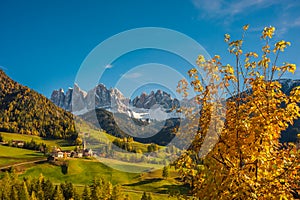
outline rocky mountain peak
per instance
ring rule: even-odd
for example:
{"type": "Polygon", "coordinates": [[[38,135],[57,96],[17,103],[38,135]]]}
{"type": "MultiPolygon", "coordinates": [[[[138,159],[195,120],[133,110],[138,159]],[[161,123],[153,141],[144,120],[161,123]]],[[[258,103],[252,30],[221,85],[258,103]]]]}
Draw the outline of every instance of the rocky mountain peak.
{"type": "Polygon", "coordinates": [[[80,114],[89,110],[96,108],[104,108],[113,111],[115,110],[119,112],[127,112],[125,109],[126,106],[123,104],[129,104],[129,99],[125,98],[119,90],[115,88],[109,89],[103,84],[98,84],[92,89],[87,92],[83,90],[75,83],[73,88],[69,88],[65,94],[63,90],[53,90],[51,97],[51,101],[57,105],[65,109],[74,113],[78,113],[80,114]]]}
{"type": "Polygon", "coordinates": [[[161,90],[152,91],[148,94],[144,92],[139,96],[135,97],[132,101],[124,96],[117,88],[112,88],[108,89],[104,84],[99,84],[92,89],[87,92],[81,90],[77,84],[74,84],[74,88],[69,88],[65,94],[62,89],[58,90],[54,90],[51,96],[51,100],[57,105],[63,108],[76,114],[81,114],[90,110],[97,108],[103,108],[112,112],[128,113],[132,113],[129,109],[134,109],[137,113],[145,112],[150,109],[154,106],[160,106],[166,110],[179,106],[179,102],[177,99],[173,99],[171,95],[161,90]],[[141,110],[135,110],[137,109],[143,109],[141,110]]]}
{"type": "Polygon", "coordinates": [[[65,96],[64,91],[61,87],[59,90],[54,90],[52,93],[51,98],[50,98],[53,103],[60,107],[64,107],[65,96]]]}
{"type": "Polygon", "coordinates": [[[164,109],[170,109],[173,107],[178,107],[179,105],[179,101],[175,98],[174,100],[171,96],[171,95],[163,91],[159,90],[155,91],[157,92],[151,91],[149,94],[143,93],[139,96],[135,97],[131,103],[133,107],[148,109],[152,108],[155,104],[161,105],[164,109]]]}

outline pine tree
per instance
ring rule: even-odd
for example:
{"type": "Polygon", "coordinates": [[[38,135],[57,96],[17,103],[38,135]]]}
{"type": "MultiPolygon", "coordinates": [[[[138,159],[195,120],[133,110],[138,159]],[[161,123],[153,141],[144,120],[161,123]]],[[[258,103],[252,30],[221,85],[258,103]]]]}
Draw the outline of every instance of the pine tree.
{"type": "Polygon", "coordinates": [[[73,191],[73,200],[81,200],[81,197],[77,192],[76,188],[74,186],[73,191]]]}
{"type": "Polygon", "coordinates": [[[47,199],[51,199],[51,198],[53,195],[54,187],[51,181],[47,179],[44,183],[43,181],[42,189],[43,187],[44,194],[44,198],[47,199]]]}
{"type": "Polygon", "coordinates": [[[111,195],[111,200],[121,200],[122,198],[121,188],[120,185],[117,185],[113,187],[112,196],[111,195]]]}
{"type": "MultiPolygon", "coordinates": [[[[31,200],[37,200],[37,198],[35,192],[36,191],[32,191],[31,196],[31,200]]],[[[53,200],[57,200],[59,199],[55,199],[53,200]]]]}
{"type": "Polygon", "coordinates": [[[45,181],[44,177],[41,173],[39,177],[37,180],[36,189],[36,193],[37,199],[42,199],[46,198],[44,196],[44,191],[43,186],[45,182],[45,181]]]}
{"type": "Polygon", "coordinates": [[[131,199],[127,193],[125,196],[124,194],[124,199],[122,200],[131,200],[131,199]]]}
{"type": "Polygon", "coordinates": [[[110,199],[112,195],[113,189],[113,187],[111,183],[109,182],[105,182],[107,183],[104,183],[103,193],[103,197],[102,198],[106,199],[110,199]]]}
{"type": "Polygon", "coordinates": [[[90,186],[91,188],[91,199],[102,199],[104,196],[105,191],[103,191],[104,186],[105,184],[104,180],[100,178],[100,179],[95,178],[93,181],[92,185],[90,186]]]}
{"type": "Polygon", "coordinates": [[[5,172],[4,176],[1,181],[1,188],[2,194],[1,199],[5,200],[9,200],[11,195],[11,193],[12,183],[10,175],[8,172],[5,172]]]}
{"type": "Polygon", "coordinates": [[[11,194],[10,199],[13,200],[19,200],[18,191],[16,187],[14,186],[12,186],[11,190],[11,194]]]}
{"type": "Polygon", "coordinates": [[[169,177],[169,171],[167,166],[164,166],[163,169],[162,173],[162,177],[166,178],[165,179],[169,177]]]}
{"type": "Polygon", "coordinates": [[[73,184],[70,182],[65,182],[65,184],[61,183],[63,184],[60,185],[63,193],[63,195],[65,199],[69,199],[73,198],[74,194],[73,184]]]}
{"type": "Polygon", "coordinates": [[[19,192],[19,199],[26,200],[30,200],[30,197],[27,186],[25,181],[23,181],[23,184],[21,190],[19,192]]]}
{"type": "Polygon", "coordinates": [[[148,193],[144,192],[141,198],[141,200],[152,200],[152,196],[151,193],[148,193]]]}
{"type": "Polygon", "coordinates": [[[53,196],[53,200],[64,200],[65,199],[63,195],[63,193],[60,186],[56,185],[58,186],[55,186],[55,188],[53,196]]]}
{"type": "Polygon", "coordinates": [[[148,200],[152,200],[153,198],[152,199],[152,194],[150,193],[148,193],[148,200]]]}
{"type": "Polygon", "coordinates": [[[85,185],[82,196],[82,200],[90,200],[89,189],[87,186],[88,185],[85,185]]]}
{"type": "Polygon", "coordinates": [[[37,198],[38,199],[45,199],[43,190],[41,189],[40,188],[37,192],[37,196],[36,194],[37,198]]]}
{"type": "Polygon", "coordinates": [[[142,200],[148,200],[146,192],[144,191],[142,196],[141,199],[142,200]]]}

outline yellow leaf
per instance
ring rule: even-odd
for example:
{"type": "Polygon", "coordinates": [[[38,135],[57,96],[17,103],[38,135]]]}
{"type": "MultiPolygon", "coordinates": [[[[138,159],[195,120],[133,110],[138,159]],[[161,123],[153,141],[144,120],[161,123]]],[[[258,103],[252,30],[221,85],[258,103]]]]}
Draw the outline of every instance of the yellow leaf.
{"type": "Polygon", "coordinates": [[[245,25],[244,24],[243,29],[244,31],[248,30],[249,26],[249,24],[245,25]]]}

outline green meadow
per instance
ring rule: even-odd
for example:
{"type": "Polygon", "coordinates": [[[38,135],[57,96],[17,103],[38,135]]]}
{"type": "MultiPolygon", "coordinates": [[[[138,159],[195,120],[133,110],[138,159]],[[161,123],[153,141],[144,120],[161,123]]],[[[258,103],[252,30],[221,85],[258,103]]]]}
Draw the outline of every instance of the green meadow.
{"type": "Polygon", "coordinates": [[[14,133],[0,132],[0,133],[2,136],[4,141],[17,140],[21,140],[27,142],[31,142],[29,141],[33,140],[38,143],[43,143],[50,146],[68,146],[70,145],[68,141],[61,139],[45,139],[41,137],[37,136],[29,135],[24,135],[16,133],[14,133]]]}
{"type": "MultiPolygon", "coordinates": [[[[187,192],[187,188],[183,186],[181,182],[178,181],[178,175],[174,168],[169,168],[169,177],[166,179],[162,178],[162,171],[163,165],[144,163],[137,163],[125,162],[108,158],[96,157],[98,158],[69,158],[65,161],[68,163],[68,174],[63,174],[61,166],[46,162],[42,163],[29,163],[16,167],[16,169],[20,179],[27,177],[34,178],[38,177],[42,174],[45,178],[49,179],[56,184],[64,183],[65,181],[73,183],[79,192],[83,190],[84,185],[89,185],[94,178],[103,178],[114,185],[118,184],[122,186],[123,193],[128,194],[133,199],[140,199],[144,191],[151,193],[154,200],[163,199],[177,199],[174,197],[170,197],[168,193],[174,193],[178,191],[185,193],[187,192]]],[[[0,167],[10,166],[14,164],[37,160],[43,158],[45,158],[43,154],[35,151],[0,145],[0,167]]],[[[62,140],[50,140],[35,136],[1,132],[4,141],[17,140],[22,140],[28,142],[32,140],[36,141],[38,143],[43,143],[52,146],[59,146],[65,149],[73,149],[69,142],[62,140]]],[[[116,138],[109,135],[90,128],[81,131],[89,132],[89,136],[100,141],[103,146],[103,141],[107,142],[112,141],[116,138]]],[[[148,145],[134,142],[134,145],[146,151],[148,145]]]]}
{"type": "MultiPolygon", "coordinates": [[[[161,169],[140,174],[121,171],[111,168],[95,159],[68,159],[68,174],[63,174],[60,167],[49,163],[37,164],[28,168],[24,173],[20,175],[20,178],[27,177],[37,177],[41,174],[55,183],[72,182],[80,192],[85,185],[89,185],[94,178],[103,178],[108,181],[109,181],[114,185],[119,184],[123,187],[123,192],[130,195],[133,199],[137,199],[141,197],[143,191],[152,193],[154,199],[170,199],[169,193],[174,193],[178,191],[185,193],[187,192],[187,188],[182,186],[182,183],[181,183],[175,179],[179,176],[172,167],[170,170],[170,177],[166,179],[162,178],[162,173],[161,169]]],[[[116,162],[115,165],[120,165],[119,167],[125,169],[131,167],[130,165],[124,165],[120,162],[116,162]]]]}
{"type": "Polygon", "coordinates": [[[0,167],[4,167],[5,166],[23,162],[36,160],[42,158],[43,156],[43,154],[38,152],[35,152],[31,150],[29,150],[18,148],[14,148],[0,145],[0,167]]]}

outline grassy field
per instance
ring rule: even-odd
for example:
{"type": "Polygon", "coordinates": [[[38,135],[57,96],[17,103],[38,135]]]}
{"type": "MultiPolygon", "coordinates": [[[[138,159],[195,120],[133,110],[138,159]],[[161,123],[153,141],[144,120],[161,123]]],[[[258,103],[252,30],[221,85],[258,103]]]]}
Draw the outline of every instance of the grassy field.
{"type": "Polygon", "coordinates": [[[38,143],[43,143],[50,146],[65,146],[69,144],[68,142],[62,139],[58,140],[50,139],[45,139],[41,137],[37,136],[29,135],[25,135],[14,133],[0,132],[0,133],[2,136],[4,141],[17,140],[22,140],[28,142],[29,142],[32,140],[36,141],[38,143]]]}
{"type": "MultiPolygon", "coordinates": [[[[106,144],[110,142],[111,143],[117,138],[113,136],[101,131],[93,129],[86,125],[82,124],[81,124],[79,128],[81,133],[89,133],[87,134],[88,136],[87,141],[89,140],[93,141],[98,141],[103,144],[103,143],[107,143],[106,144]]],[[[147,150],[148,144],[145,144],[137,142],[132,142],[132,145],[134,149],[139,149],[143,152],[147,152],[147,150]]],[[[89,148],[93,148],[94,149],[98,147],[97,145],[90,145],[89,148]]],[[[161,148],[160,145],[159,148],[161,148]]]]}
{"type": "Polygon", "coordinates": [[[122,171],[135,173],[151,171],[156,169],[160,169],[163,168],[163,165],[154,164],[146,163],[133,163],[120,161],[115,159],[103,158],[99,158],[100,162],[109,166],[112,168],[122,171]]]}
{"type": "MultiPolygon", "coordinates": [[[[174,191],[181,191],[185,193],[186,191],[185,187],[182,187],[182,184],[175,179],[178,175],[173,168],[169,170],[170,176],[167,180],[161,177],[162,172],[161,169],[149,172],[145,172],[140,174],[136,173],[131,173],[117,170],[114,168],[117,168],[128,171],[129,169],[140,168],[147,168],[151,167],[151,164],[141,164],[135,165],[109,159],[102,159],[102,162],[108,162],[113,163],[113,169],[95,159],[80,159],[70,158],[68,161],[68,173],[63,175],[61,167],[50,163],[30,164],[22,166],[23,170],[19,175],[20,179],[27,177],[35,178],[40,176],[40,174],[57,184],[67,181],[73,183],[78,189],[78,191],[81,191],[84,185],[89,185],[94,178],[103,178],[108,181],[109,181],[114,185],[118,184],[122,185],[124,193],[129,194],[132,199],[140,199],[143,191],[151,192],[153,199],[177,199],[168,197],[168,193],[174,191]]],[[[38,159],[43,157],[43,154],[28,150],[17,148],[4,146],[0,146],[0,166],[3,166],[16,163],[38,159]]]]}
{"type": "MultiPolygon", "coordinates": [[[[58,184],[66,181],[71,182],[78,188],[78,192],[82,190],[84,185],[89,185],[94,178],[101,177],[110,182],[114,185],[119,184],[122,186],[124,193],[129,195],[132,199],[140,199],[142,195],[143,191],[150,192],[154,200],[171,199],[177,199],[174,197],[169,197],[168,192],[181,191],[182,193],[186,193],[186,187],[183,187],[181,183],[177,181],[178,173],[173,169],[169,169],[170,177],[167,179],[163,179],[161,168],[164,166],[155,164],[139,163],[135,164],[128,162],[124,162],[112,159],[105,158],[91,159],[80,159],[70,158],[68,161],[68,173],[63,175],[61,167],[50,163],[29,164],[22,166],[22,170],[19,175],[20,178],[28,177],[35,178],[41,174],[55,183],[58,184]],[[132,173],[138,171],[145,171],[142,173],[132,173]],[[153,171],[148,172],[149,168],[153,171]]],[[[0,145],[0,167],[27,161],[35,160],[43,157],[43,154],[34,151],[0,145]]],[[[49,140],[36,136],[22,135],[18,134],[6,133],[0,132],[5,141],[14,140],[18,140],[29,141],[34,140],[38,143],[44,143],[50,146],[63,146],[63,149],[75,148],[72,146],[68,146],[67,142],[63,140],[49,140]]],[[[105,133],[99,134],[99,131],[91,129],[86,129],[85,132],[89,133],[89,136],[96,138],[102,141],[113,141],[114,137],[105,133]]],[[[147,146],[146,144],[135,143],[135,145],[146,150],[147,146]]]]}
{"type": "Polygon", "coordinates": [[[5,146],[0,145],[0,167],[1,167],[17,163],[28,161],[35,160],[43,157],[43,154],[38,152],[34,152],[34,151],[17,148],[16,148],[5,146]]]}
{"type": "MultiPolygon", "coordinates": [[[[71,182],[77,187],[81,188],[85,185],[89,185],[93,179],[97,177],[101,177],[108,181],[110,181],[113,185],[118,184],[122,185],[125,193],[129,193],[132,197],[141,196],[141,191],[144,191],[153,193],[153,195],[158,197],[154,199],[168,199],[168,193],[173,191],[180,191],[184,193],[186,192],[186,188],[182,187],[182,183],[178,182],[175,178],[179,176],[174,169],[170,169],[170,177],[167,179],[163,179],[161,175],[162,173],[161,169],[150,172],[146,172],[141,174],[134,173],[130,173],[114,169],[94,159],[69,159],[68,161],[69,163],[68,174],[64,175],[61,170],[61,166],[56,166],[52,164],[46,163],[34,165],[27,169],[24,173],[20,175],[20,178],[27,177],[37,177],[41,174],[48,178],[55,183],[59,183],[67,181],[71,182]]],[[[115,161],[115,166],[120,165],[119,167],[125,169],[133,166],[125,165],[121,162],[115,161]]],[[[143,167],[142,165],[138,167],[143,167]]]]}
{"type": "Polygon", "coordinates": [[[78,185],[86,185],[90,184],[92,180],[96,177],[101,177],[109,181],[113,184],[128,184],[133,179],[138,176],[138,174],[132,173],[127,173],[115,170],[101,163],[96,160],[80,159],[69,159],[68,161],[69,163],[68,174],[64,175],[61,171],[61,167],[53,165],[48,163],[40,164],[30,168],[23,174],[20,176],[33,177],[37,177],[42,173],[46,177],[48,177],[51,181],[56,182],[61,182],[68,181],[78,185]]]}

